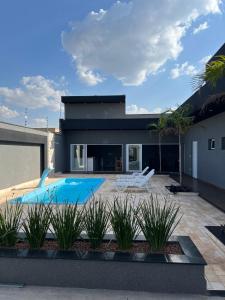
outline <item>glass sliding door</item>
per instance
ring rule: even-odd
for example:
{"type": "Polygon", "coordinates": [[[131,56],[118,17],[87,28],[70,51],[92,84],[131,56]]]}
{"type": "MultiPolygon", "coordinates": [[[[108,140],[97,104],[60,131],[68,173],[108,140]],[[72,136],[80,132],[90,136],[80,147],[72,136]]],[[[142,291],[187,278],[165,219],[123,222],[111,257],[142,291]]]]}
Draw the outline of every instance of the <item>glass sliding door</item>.
{"type": "Polygon", "coordinates": [[[142,145],[140,144],[128,144],[127,146],[126,157],[126,161],[127,171],[133,171],[131,172],[140,171],[142,170],[142,145]]]}
{"type": "Polygon", "coordinates": [[[70,147],[70,154],[71,162],[70,160],[71,166],[71,171],[86,171],[87,153],[87,146],[84,144],[71,144],[70,147]]]}

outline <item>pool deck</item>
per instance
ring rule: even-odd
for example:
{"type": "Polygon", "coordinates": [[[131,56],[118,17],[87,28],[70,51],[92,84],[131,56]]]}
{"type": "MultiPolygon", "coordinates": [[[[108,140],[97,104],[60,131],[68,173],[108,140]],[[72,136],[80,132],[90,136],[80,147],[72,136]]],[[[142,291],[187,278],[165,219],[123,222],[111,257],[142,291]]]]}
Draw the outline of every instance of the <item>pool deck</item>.
{"type": "MultiPolygon", "coordinates": [[[[197,195],[195,194],[190,195],[186,194],[178,195],[171,195],[165,187],[166,185],[175,184],[177,183],[167,175],[156,175],[152,177],[151,186],[152,194],[156,194],[160,201],[164,201],[164,197],[173,201],[180,206],[183,216],[181,221],[174,234],[181,235],[189,235],[192,239],[209,265],[206,266],[206,273],[205,273],[209,290],[225,290],[225,246],[210,233],[204,226],[218,226],[225,222],[225,214],[221,211],[197,195]]],[[[47,179],[46,184],[48,184],[58,180],[64,177],[96,177],[105,178],[105,181],[96,193],[97,194],[101,194],[101,197],[107,201],[112,201],[114,196],[117,192],[113,187],[113,182],[117,175],[101,174],[96,175],[74,174],[57,174],[57,176],[52,178],[47,179]]],[[[0,203],[4,203],[6,199],[18,197],[35,189],[38,181],[34,181],[32,184],[30,183],[8,192],[0,195],[0,203]]],[[[136,202],[141,201],[148,198],[150,194],[145,191],[131,190],[130,191],[136,202]]],[[[121,197],[125,197],[125,193],[120,193],[121,197]]]]}

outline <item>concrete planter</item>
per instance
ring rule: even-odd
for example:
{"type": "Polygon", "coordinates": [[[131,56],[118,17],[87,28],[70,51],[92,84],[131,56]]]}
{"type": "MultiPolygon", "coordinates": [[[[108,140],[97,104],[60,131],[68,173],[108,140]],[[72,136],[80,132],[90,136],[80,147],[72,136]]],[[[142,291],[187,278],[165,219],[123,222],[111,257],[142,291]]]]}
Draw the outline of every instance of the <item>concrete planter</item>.
{"type": "Polygon", "coordinates": [[[0,249],[0,283],[9,284],[21,284],[51,286],[63,286],[85,288],[127,290],[174,293],[193,293],[204,294],[206,291],[206,282],[204,276],[204,267],[206,263],[189,237],[174,237],[173,240],[179,242],[184,254],[180,255],[171,255],[149,254],[137,253],[133,254],[118,252],[107,252],[103,253],[99,252],[67,251],[46,251],[44,250],[36,251],[9,249],[0,249]]]}

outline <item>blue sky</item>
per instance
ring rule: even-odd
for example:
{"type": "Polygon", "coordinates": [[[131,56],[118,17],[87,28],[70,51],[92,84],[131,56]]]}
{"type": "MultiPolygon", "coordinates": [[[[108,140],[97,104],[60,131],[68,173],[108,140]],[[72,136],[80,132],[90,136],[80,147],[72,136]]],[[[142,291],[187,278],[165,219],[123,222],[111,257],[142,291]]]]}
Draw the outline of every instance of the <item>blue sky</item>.
{"type": "Polygon", "coordinates": [[[181,103],[193,93],[192,79],[194,75],[203,69],[205,60],[217,51],[225,41],[225,29],[224,2],[219,0],[190,0],[185,2],[178,0],[159,0],[155,1],[143,0],[124,1],[100,0],[93,1],[87,0],[41,0],[37,1],[25,0],[17,1],[9,0],[1,1],[0,18],[0,34],[1,38],[0,57],[0,120],[24,125],[24,109],[28,107],[28,126],[46,126],[45,118],[48,117],[50,126],[58,126],[60,96],[64,94],[73,95],[118,94],[126,94],[128,112],[158,112],[181,103]]]}

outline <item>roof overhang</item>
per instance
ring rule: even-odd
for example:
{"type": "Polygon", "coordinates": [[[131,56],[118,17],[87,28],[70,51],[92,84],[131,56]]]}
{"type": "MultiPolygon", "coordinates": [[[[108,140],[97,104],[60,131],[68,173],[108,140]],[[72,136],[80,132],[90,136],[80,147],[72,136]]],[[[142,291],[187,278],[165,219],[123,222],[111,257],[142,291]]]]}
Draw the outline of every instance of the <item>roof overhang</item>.
{"type": "Polygon", "coordinates": [[[61,98],[61,102],[66,103],[76,104],[81,103],[125,103],[125,95],[96,95],[94,96],[62,96],[61,98]]]}

